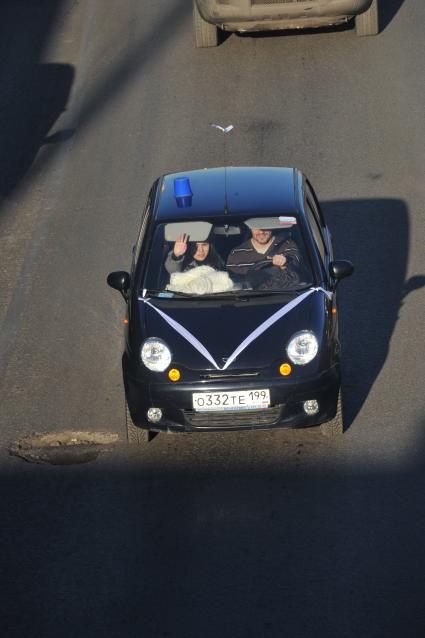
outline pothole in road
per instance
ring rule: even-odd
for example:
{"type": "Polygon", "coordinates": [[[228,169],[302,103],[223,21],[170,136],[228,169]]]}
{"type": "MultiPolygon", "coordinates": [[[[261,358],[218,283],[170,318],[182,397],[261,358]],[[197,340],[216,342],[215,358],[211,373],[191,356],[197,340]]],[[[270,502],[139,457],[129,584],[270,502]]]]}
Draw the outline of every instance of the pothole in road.
{"type": "Polygon", "coordinates": [[[60,432],[34,433],[23,437],[12,444],[9,451],[11,455],[17,456],[29,462],[38,463],[47,463],[55,465],[69,465],[86,463],[96,459],[100,453],[109,451],[110,446],[118,442],[118,434],[103,432],[77,431],[62,431],[60,432]]]}

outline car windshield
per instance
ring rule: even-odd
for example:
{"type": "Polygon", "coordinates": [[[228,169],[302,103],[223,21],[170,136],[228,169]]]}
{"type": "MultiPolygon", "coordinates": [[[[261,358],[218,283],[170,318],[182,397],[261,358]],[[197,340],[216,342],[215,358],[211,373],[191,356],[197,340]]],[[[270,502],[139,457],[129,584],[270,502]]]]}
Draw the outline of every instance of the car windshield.
{"type": "Polygon", "coordinates": [[[144,294],[165,297],[191,297],[234,296],[254,294],[269,294],[295,291],[312,285],[313,279],[310,262],[297,218],[291,214],[269,217],[251,217],[228,222],[209,220],[191,220],[187,222],[159,223],[155,228],[150,245],[142,286],[144,294]]]}

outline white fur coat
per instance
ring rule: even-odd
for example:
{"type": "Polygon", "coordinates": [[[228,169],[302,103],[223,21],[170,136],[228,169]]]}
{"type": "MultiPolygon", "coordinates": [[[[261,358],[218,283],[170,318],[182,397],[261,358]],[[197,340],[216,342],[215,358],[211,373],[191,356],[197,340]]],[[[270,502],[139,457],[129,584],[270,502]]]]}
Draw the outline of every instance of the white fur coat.
{"type": "Polygon", "coordinates": [[[171,274],[170,282],[167,286],[167,290],[179,292],[198,294],[198,295],[216,293],[230,291],[233,287],[233,283],[227,272],[221,271],[217,271],[209,266],[202,265],[184,272],[171,274]]]}

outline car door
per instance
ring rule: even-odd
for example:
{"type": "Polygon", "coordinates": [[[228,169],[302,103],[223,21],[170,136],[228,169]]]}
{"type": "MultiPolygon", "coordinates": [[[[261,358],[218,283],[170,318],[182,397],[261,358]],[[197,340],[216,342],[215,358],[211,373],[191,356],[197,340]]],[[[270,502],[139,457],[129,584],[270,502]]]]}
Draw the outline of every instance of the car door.
{"type": "Polygon", "coordinates": [[[304,193],[305,195],[305,211],[310,224],[313,236],[318,250],[323,271],[325,286],[328,291],[333,293],[331,300],[327,300],[326,305],[328,320],[328,336],[330,340],[334,342],[339,353],[338,328],[338,324],[336,310],[336,303],[335,282],[331,279],[329,266],[333,258],[333,247],[330,233],[325,223],[322,212],[319,205],[318,200],[310,183],[306,180],[304,193]]]}
{"type": "MultiPolygon", "coordinates": [[[[133,310],[137,307],[138,290],[137,280],[137,266],[144,242],[149,221],[152,216],[152,207],[154,203],[157,190],[157,186],[158,182],[155,182],[151,188],[141,216],[141,221],[137,240],[132,249],[132,257],[130,275],[130,288],[128,296],[127,313],[127,318],[130,326],[132,323],[133,310]]],[[[128,339],[128,330],[126,336],[126,342],[128,339]]]]}
{"type": "Polygon", "coordinates": [[[308,182],[306,182],[304,192],[304,208],[313,236],[316,247],[320,257],[320,263],[323,274],[323,278],[327,283],[329,279],[329,264],[331,259],[330,236],[324,224],[320,210],[317,204],[317,200],[314,195],[311,187],[308,182]]]}

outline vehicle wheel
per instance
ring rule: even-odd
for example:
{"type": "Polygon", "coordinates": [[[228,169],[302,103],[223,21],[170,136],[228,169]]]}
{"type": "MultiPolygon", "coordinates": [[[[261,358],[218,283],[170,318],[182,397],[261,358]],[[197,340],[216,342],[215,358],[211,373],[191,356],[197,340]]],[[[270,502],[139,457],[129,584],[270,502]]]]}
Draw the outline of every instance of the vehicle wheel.
{"type": "Polygon", "coordinates": [[[327,422],[320,425],[321,433],[325,436],[330,437],[334,437],[343,434],[344,429],[343,424],[342,399],[340,390],[338,394],[337,406],[337,410],[334,418],[327,422]]]}
{"type": "Polygon", "coordinates": [[[368,36],[377,35],[379,32],[379,17],[378,0],[373,0],[373,1],[369,9],[365,12],[355,17],[356,35],[359,36],[368,36]]]}
{"type": "Polygon", "coordinates": [[[147,443],[149,440],[149,434],[148,430],[143,429],[136,426],[133,422],[128,406],[127,401],[125,401],[126,421],[127,439],[129,444],[141,445],[147,443]]]}
{"type": "Polygon", "coordinates": [[[197,48],[213,47],[218,45],[218,30],[216,26],[204,20],[199,11],[196,0],[193,0],[193,25],[195,41],[195,44],[197,48]]]}

